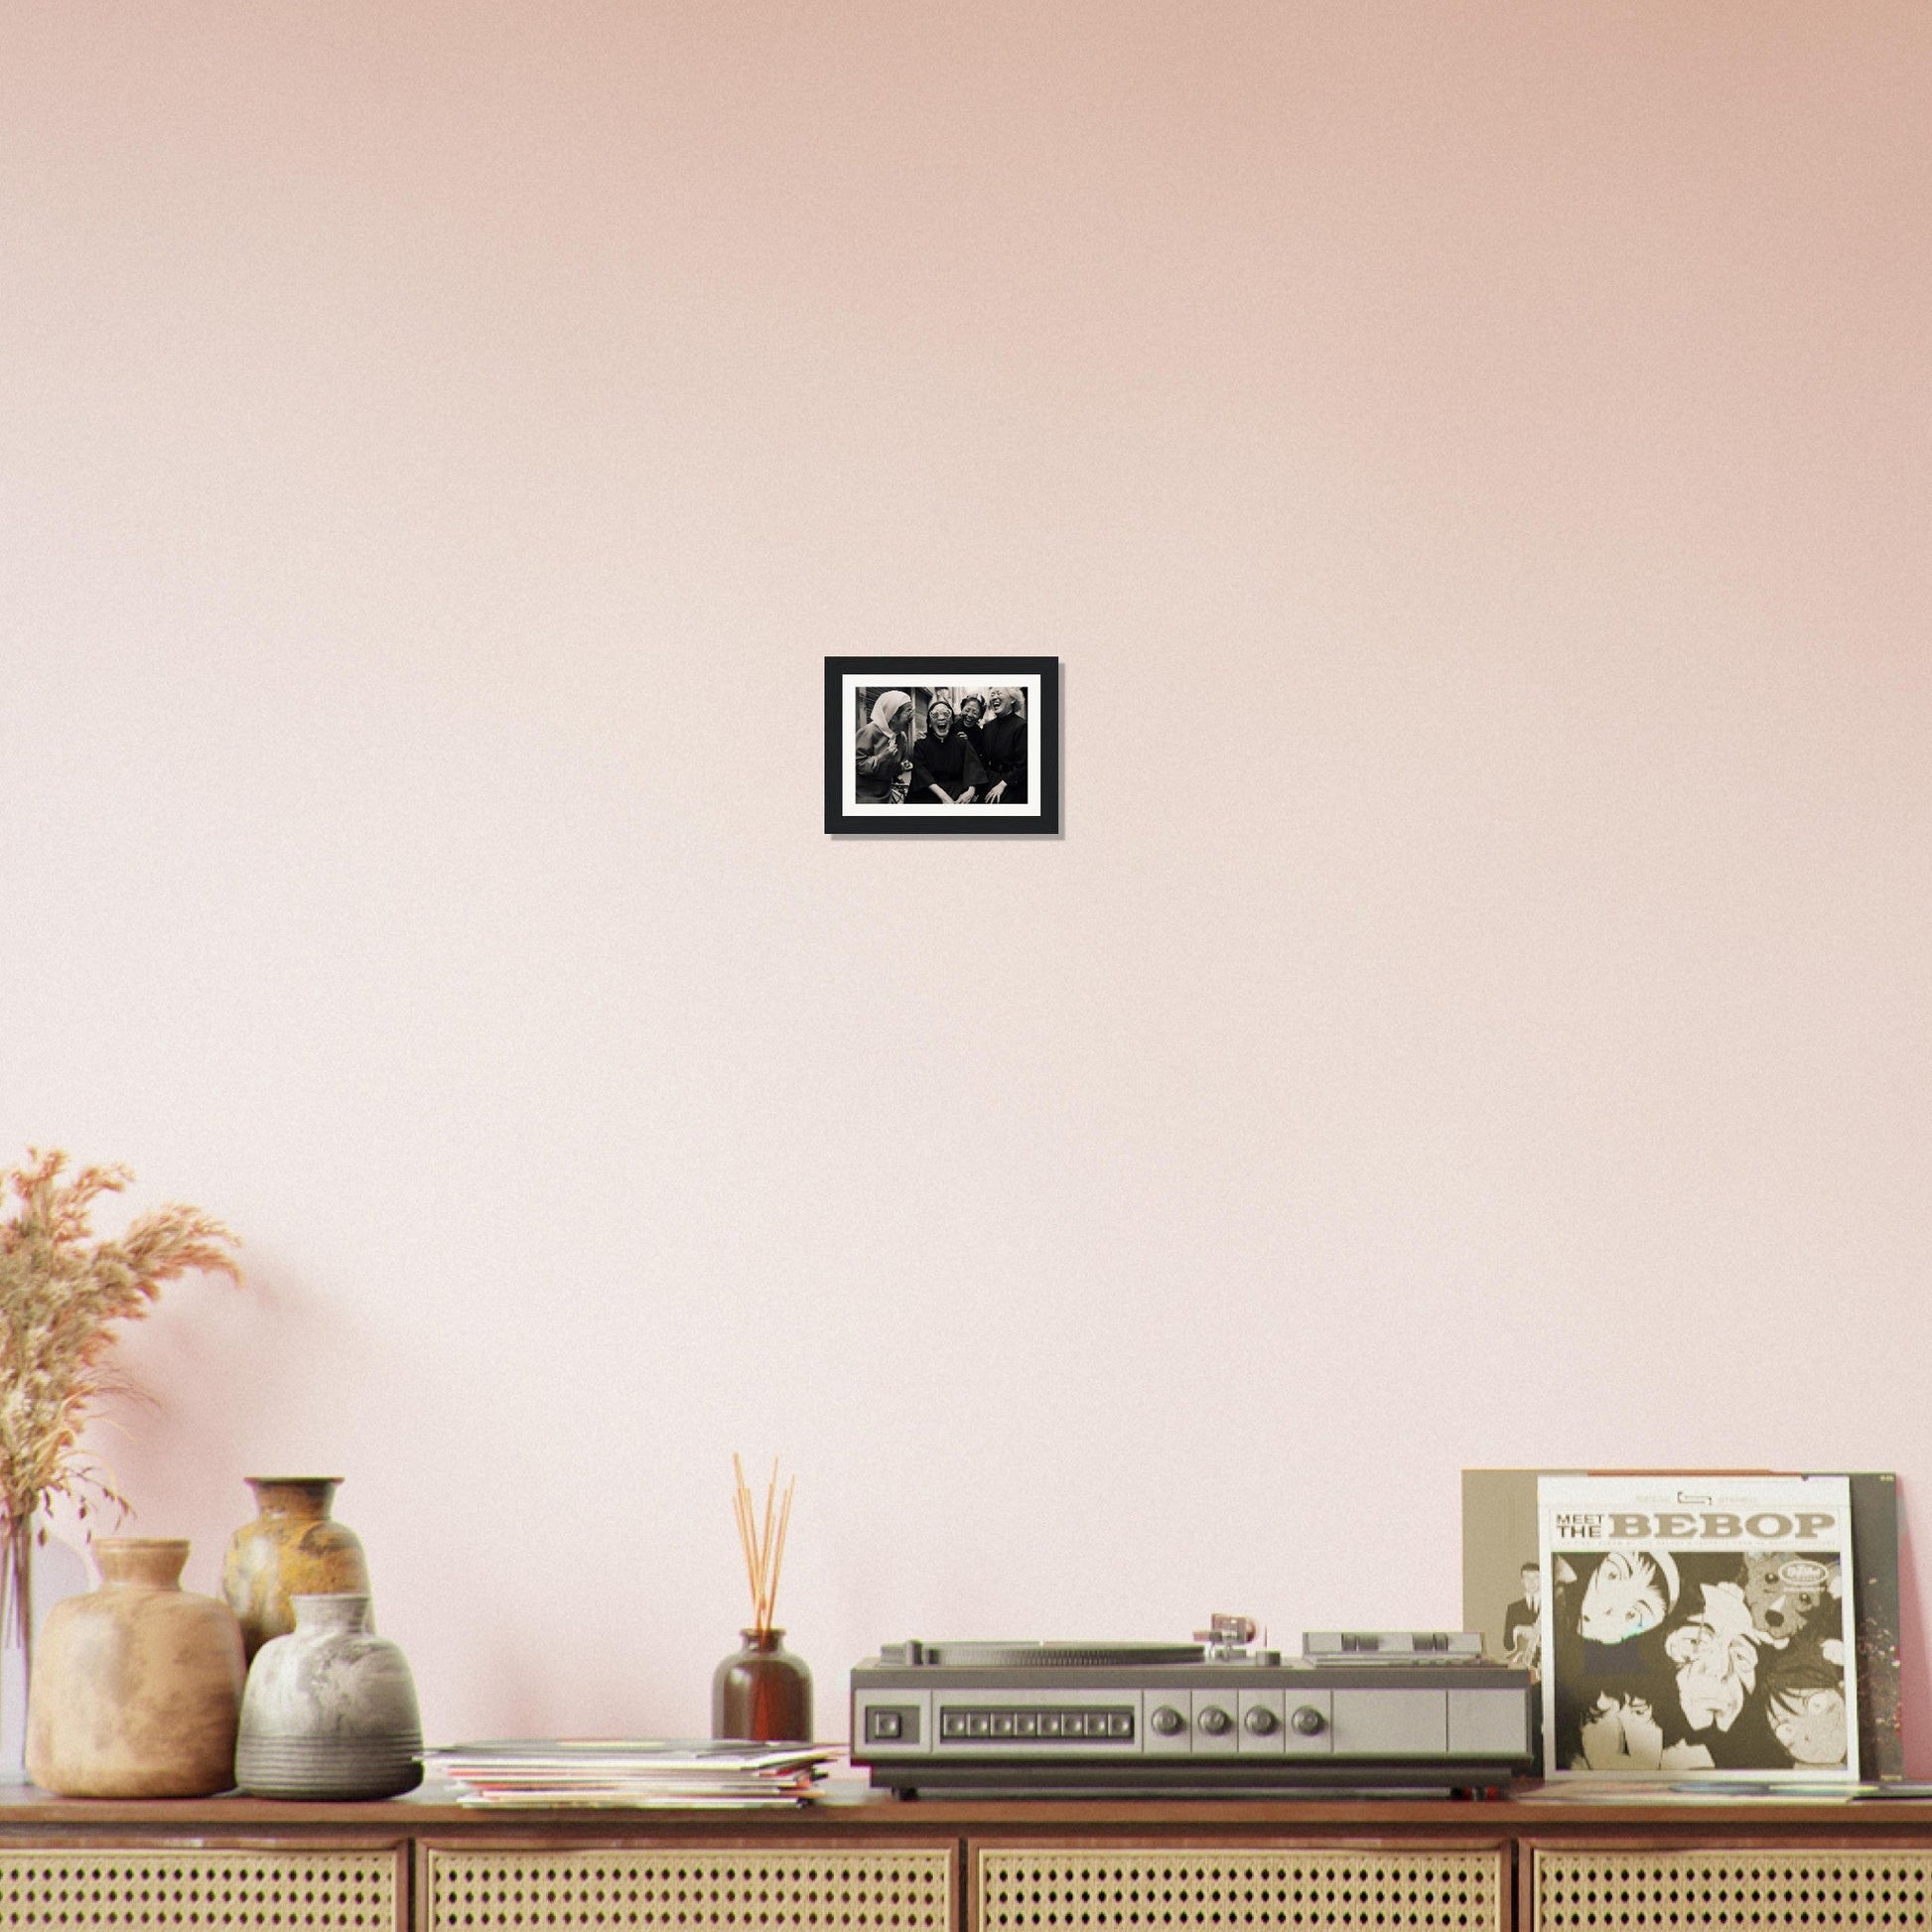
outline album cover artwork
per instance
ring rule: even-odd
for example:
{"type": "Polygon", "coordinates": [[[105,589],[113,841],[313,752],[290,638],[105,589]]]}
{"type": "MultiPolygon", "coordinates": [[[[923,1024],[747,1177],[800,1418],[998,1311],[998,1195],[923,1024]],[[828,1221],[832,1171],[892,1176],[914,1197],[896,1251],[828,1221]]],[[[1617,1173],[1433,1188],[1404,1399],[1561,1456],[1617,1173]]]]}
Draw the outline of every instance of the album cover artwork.
{"type": "MultiPolygon", "coordinates": [[[[1462,1627],[1482,1633],[1486,1654],[1528,1668],[1541,1684],[1543,1570],[1538,1554],[1538,1478],[1591,1472],[1500,1469],[1467,1469],[1462,1472],[1462,1627]]],[[[1852,1596],[1855,1634],[1855,1709],[1860,1776],[1867,1780],[1893,1783],[1904,1776],[1900,1700],[1897,1479],[1891,1472],[1850,1473],[1852,1596]]],[[[1664,1474],[1706,1485],[1736,1480],[1741,1472],[1678,1471],[1664,1474]]],[[[1746,1472],[1755,1479],[1778,1473],[1765,1470],[1746,1472]]]]}
{"type": "Polygon", "coordinates": [[[1845,1477],[1546,1476],[1538,1486],[1543,1728],[1545,1778],[1743,1779],[1759,1783],[1857,1779],[1859,1772],[1850,1484],[1845,1477]]]}

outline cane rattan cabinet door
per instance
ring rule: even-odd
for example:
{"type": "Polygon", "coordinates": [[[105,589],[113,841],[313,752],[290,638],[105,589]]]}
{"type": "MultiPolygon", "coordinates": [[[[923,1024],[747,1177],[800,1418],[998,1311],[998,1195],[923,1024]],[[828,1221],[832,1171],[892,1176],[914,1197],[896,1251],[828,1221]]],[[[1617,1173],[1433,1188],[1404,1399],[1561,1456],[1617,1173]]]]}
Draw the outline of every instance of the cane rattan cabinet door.
{"type": "Polygon", "coordinates": [[[150,1845],[120,1849],[43,1847],[0,1850],[0,1932],[405,1932],[405,1853],[398,1850],[217,1850],[150,1845]]]}
{"type": "Polygon", "coordinates": [[[1830,1928],[1835,1932],[1871,1932],[1877,1928],[1932,1928],[1932,1851],[1873,1849],[1663,1849],[1620,1851],[1537,1846],[1528,1854],[1536,1932],[1778,1932],[1830,1928]]]}
{"type": "Polygon", "coordinates": [[[654,1848],[485,1850],[431,1845],[425,1858],[429,1932],[955,1932],[956,1851],[947,1845],[849,1849],[837,1846],[733,1850],[654,1848]]]}
{"type": "Polygon", "coordinates": [[[1275,1928],[1330,1932],[1503,1932],[1508,1896],[1506,1849],[1289,1848],[1262,1850],[1170,1850],[1144,1846],[1131,1849],[976,1849],[973,1869],[975,1932],[1273,1932],[1275,1928]]]}

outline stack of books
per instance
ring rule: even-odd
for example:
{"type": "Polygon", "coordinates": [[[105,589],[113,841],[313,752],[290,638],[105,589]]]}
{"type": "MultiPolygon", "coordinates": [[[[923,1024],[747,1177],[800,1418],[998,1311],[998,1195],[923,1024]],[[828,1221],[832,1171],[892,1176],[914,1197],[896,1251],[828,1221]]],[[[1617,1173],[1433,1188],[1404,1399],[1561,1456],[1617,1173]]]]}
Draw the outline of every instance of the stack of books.
{"type": "Polygon", "coordinates": [[[824,1766],[844,1754],[838,1746],[702,1740],[568,1740],[534,1739],[468,1743],[425,1751],[425,1770],[460,1787],[463,1803],[498,1807],[564,1806],[729,1808],[798,1805],[815,1798],[824,1766]]]}

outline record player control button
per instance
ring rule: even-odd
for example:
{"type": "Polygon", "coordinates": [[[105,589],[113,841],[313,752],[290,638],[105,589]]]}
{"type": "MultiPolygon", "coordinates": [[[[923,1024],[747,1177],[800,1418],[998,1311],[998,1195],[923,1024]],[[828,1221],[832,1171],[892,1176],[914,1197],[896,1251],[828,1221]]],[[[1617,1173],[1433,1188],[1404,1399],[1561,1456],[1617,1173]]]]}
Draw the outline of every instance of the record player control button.
{"type": "Polygon", "coordinates": [[[1302,1735],[1312,1736],[1323,1730],[1326,1721],[1322,1713],[1316,1707],[1304,1705],[1293,1713],[1290,1721],[1294,1729],[1302,1735]]]}
{"type": "Polygon", "coordinates": [[[968,1736],[984,1737],[991,1734],[991,1717],[984,1713],[971,1713],[968,1717],[968,1736]]]}
{"type": "Polygon", "coordinates": [[[1186,1721],[1179,1711],[1171,1706],[1161,1706],[1152,1713],[1149,1721],[1152,1728],[1159,1734],[1165,1736],[1173,1736],[1184,1729],[1186,1721]]]}
{"type": "Polygon", "coordinates": [[[1133,1734],[1133,1721],[1130,1714],[1117,1712],[1108,1715],[1108,1736],[1115,1738],[1130,1738],[1133,1734]]]}
{"type": "Polygon", "coordinates": [[[992,1734],[999,1736],[1010,1736],[1015,1734],[1015,1716],[1011,1713],[995,1713],[992,1719],[992,1734]]]}
{"type": "Polygon", "coordinates": [[[1197,1721],[1198,1726],[1209,1735],[1224,1735],[1232,1726],[1233,1720],[1224,1708],[1209,1705],[1198,1714],[1197,1721]]]}
{"type": "Polygon", "coordinates": [[[1021,1712],[1015,1718],[1016,1733],[1021,1736],[1034,1736],[1038,1733],[1039,1720],[1035,1713],[1021,1712]]]}
{"type": "Polygon", "coordinates": [[[1039,1734],[1050,1736],[1058,1736],[1061,1732],[1061,1722],[1058,1713],[1047,1712],[1039,1714],[1039,1734]]]}
{"type": "Polygon", "coordinates": [[[1246,1730],[1257,1736],[1268,1736],[1278,1727],[1279,1720],[1274,1712],[1263,1706],[1254,1706],[1245,1715],[1243,1721],[1246,1730]]]}

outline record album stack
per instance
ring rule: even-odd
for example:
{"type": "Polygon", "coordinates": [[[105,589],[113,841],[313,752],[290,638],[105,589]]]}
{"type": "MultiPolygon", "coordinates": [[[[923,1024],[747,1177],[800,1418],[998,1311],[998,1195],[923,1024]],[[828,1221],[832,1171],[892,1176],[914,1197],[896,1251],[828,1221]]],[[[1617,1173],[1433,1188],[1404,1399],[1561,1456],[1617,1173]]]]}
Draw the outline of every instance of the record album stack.
{"type": "Polygon", "coordinates": [[[441,1748],[425,1753],[427,1771],[460,1787],[463,1803],[498,1807],[606,1807],[752,1808],[796,1805],[815,1798],[824,1765],[842,1755],[838,1747],[808,1744],[769,1745],[729,1740],[536,1740],[479,1742],[441,1748]]]}

